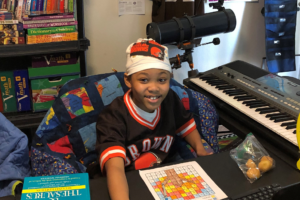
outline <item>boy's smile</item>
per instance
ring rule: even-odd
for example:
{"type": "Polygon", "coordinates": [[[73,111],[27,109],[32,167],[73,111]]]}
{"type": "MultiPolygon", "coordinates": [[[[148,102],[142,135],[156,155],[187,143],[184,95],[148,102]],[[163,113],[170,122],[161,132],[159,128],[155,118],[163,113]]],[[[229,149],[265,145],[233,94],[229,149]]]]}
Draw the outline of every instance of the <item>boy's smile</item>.
{"type": "Polygon", "coordinates": [[[125,75],[124,77],[126,85],[131,89],[131,97],[133,101],[138,107],[147,112],[152,112],[159,107],[164,99],[167,95],[169,90],[169,86],[171,75],[168,71],[160,69],[149,69],[141,71],[135,73],[130,76],[125,75]]]}

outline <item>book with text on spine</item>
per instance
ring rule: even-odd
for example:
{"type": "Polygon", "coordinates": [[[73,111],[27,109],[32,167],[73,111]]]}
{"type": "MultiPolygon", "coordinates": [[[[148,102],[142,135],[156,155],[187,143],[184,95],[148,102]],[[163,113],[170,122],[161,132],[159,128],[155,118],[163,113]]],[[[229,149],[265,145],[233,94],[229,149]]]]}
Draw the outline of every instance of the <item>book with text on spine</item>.
{"type": "Polygon", "coordinates": [[[89,177],[87,173],[79,173],[77,174],[70,174],[50,176],[30,177],[25,177],[22,193],[21,200],[33,200],[37,199],[50,200],[90,200],[89,177]]]}

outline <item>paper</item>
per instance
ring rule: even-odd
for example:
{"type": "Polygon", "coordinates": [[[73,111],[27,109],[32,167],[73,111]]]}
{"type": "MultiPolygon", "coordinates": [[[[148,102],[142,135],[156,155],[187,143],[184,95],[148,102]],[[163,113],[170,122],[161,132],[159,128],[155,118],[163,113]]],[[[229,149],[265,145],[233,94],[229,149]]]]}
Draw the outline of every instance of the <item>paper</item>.
{"type": "Polygon", "coordinates": [[[142,14],[143,16],[145,13],[145,0],[119,0],[119,16],[124,15],[134,14],[138,15],[142,14]]]}
{"type": "Polygon", "coordinates": [[[198,164],[196,161],[189,162],[153,169],[139,171],[141,177],[156,200],[183,200],[189,198],[189,199],[204,200],[219,200],[227,197],[227,195],[221,190],[198,164]]]}

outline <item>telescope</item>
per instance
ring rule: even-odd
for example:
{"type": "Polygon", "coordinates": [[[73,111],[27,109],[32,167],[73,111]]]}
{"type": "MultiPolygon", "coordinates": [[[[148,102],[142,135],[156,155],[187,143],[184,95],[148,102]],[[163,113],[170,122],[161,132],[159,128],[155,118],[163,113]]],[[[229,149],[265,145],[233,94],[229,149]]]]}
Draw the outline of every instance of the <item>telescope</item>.
{"type": "Polygon", "coordinates": [[[186,15],[182,18],[174,18],[170,20],[158,23],[149,23],[146,29],[147,37],[150,38],[163,45],[166,44],[176,44],[178,48],[185,51],[184,55],[178,55],[174,58],[170,58],[170,62],[172,66],[172,69],[176,69],[180,68],[182,62],[188,62],[191,69],[188,73],[189,77],[198,74],[198,70],[194,70],[194,67],[192,57],[193,48],[196,47],[213,43],[216,45],[220,44],[219,38],[214,38],[212,42],[200,44],[202,37],[204,37],[222,33],[228,33],[234,31],[236,26],[236,18],[234,12],[230,9],[226,9],[222,6],[224,1],[222,0],[217,3],[211,3],[208,5],[219,11],[215,12],[209,13],[202,15],[190,16],[186,16],[186,15]]]}

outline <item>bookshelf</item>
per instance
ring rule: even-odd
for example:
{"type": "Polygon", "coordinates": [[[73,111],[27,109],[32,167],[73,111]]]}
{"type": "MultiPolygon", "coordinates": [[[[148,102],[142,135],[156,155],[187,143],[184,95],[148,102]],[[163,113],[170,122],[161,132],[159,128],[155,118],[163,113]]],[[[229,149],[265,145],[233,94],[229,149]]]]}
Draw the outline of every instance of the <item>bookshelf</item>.
{"type": "MultiPolygon", "coordinates": [[[[0,71],[12,70],[21,69],[27,69],[31,64],[31,56],[35,55],[52,53],[71,52],[79,52],[80,68],[80,77],[86,76],[86,59],[85,52],[90,45],[90,41],[85,37],[84,26],[84,9],[83,0],[77,0],[76,3],[77,10],[78,32],[78,41],[72,41],[51,43],[37,44],[25,45],[27,44],[19,45],[6,45],[0,46],[0,71]]],[[[39,124],[40,124],[46,113],[46,112],[21,112],[17,113],[3,113],[9,121],[10,120],[17,128],[26,130],[23,132],[28,132],[28,130],[35,131],[39,124]]]]}

